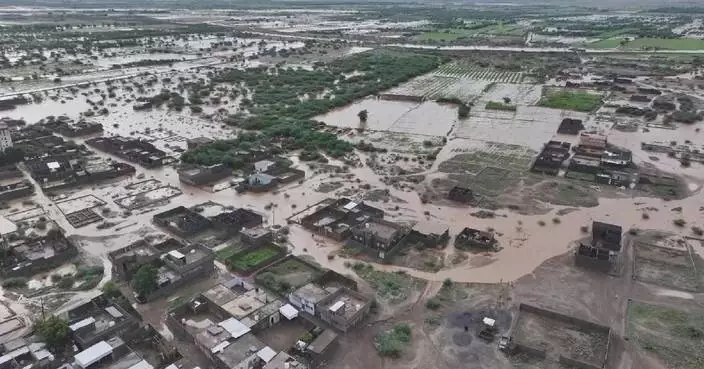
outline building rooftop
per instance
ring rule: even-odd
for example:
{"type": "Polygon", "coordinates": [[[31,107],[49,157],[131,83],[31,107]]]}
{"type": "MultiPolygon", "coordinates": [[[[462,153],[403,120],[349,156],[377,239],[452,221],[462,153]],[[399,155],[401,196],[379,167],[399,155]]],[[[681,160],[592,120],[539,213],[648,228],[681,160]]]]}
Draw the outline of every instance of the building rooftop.
{"type": "Polygon", "coordinates": [[[221,349],[219,353],[215,354],[217,358],[224,363],[226,367],[233,368],[247,359],[256,355],[258,351],[265,347],[265,345],[251,333],[249,333],[230,343],[221,349]]]}
{"type": "Polygon", "coordinates": [[[271,233],[271,232],[268,228],[260,227],[256,227],[252,228],[246,228],[242,229],[241,234],[245,235],[252,238],[257,238],[265,236],[271,233]]]}
{"type": "Polygon", "coordinates": [[[425,221],[420,221],[415,224],[412,229],[415,231],[425,235],[441,235],[449,231],[449,227],[445,224],[437,223],[439,222],[425,221]]]}
{"type": "Polygon", "coordinates": [[[231,301],[221,306],[221,308],[237,319],[241,319],[257,311],[269,302],[269,298],[265,291],[258,289],[253,289],[246,292],[242,295],[231,301]]]}
{"type": "Polygon", "coordinates": [[[222,306],[240,296],[240,294],[236,293],[231,289],[221,284],[218,284],[202,294],[209,302],[217,306],[222,306]]]}
{"type": "Polygon", "coordinates": [[[340,293],[336,296],[320,306],[321,310],[325,309],[342,316],[346,319],[351,319],[370,302],[370,301],[357,294],[345,289],[341,289],[340,293]]]}
{"type": "Polygon", "coordinates": [[[304,364],[299,362],[285,352],[282,351],[276,354],[271,361],[270,361],[261,369],[303,369],[305,368],[304,364]]]}
{"type": "Polygon", "coordinates": [[[378,237],[385,239],[389,239],[402,227],[399,225],[392,225],[392,223],[386,222],[381,222],[373,220],[364,224],[364,227],[370,232],[374,234],[378,237]]]}
{"type": "Polygon", "coordinates": [[[301,298],[314,303],[321,301],[325,298],[330,294],[329,292],[316,285],[312,283],[310,283],[301,287],[293,293],[295,295],[301,298]]]}
{"type": "Polygon", "coordinates": [[[321,354],[326,351],[329,346],[334,342],[337,337],[336,333],[329,329],[326,329],[312,342],[307,346],[307,350],[312,352],[316,354],[321,354]]]}

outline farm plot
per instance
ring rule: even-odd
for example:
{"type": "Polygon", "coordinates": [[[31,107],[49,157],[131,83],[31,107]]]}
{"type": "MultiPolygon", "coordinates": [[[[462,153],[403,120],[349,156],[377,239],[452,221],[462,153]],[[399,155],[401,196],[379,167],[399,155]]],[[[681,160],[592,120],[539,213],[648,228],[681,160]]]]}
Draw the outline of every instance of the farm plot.
{"type": "Polygon", "coordinates": [[[434,74],[444,76],[493,82],[510,83],[520,83],[523,78],[523,72],[517,72],[505,71],[492,68],[485,68],[478,65],[462,61],[456,61],[440,66],[434,74]]]}
{"type": "MultiPolygon", "coordinates": [[[[561,121],[566,115],[562,112],[557,110],[532,106],[517,106],[516,111],[487,110],[484,106],[478,105],[473,109],[468,119],[459,120],[454,133],[455,137],[492,142],[496,142],[514,145],[526,146],[536,151],[541,150],[543,144],[553,137],[561,121]]],[[[570,117],[587,121],[587,114],[581,113],[570,113],[570,117]]]]}
{"type": "Polygon", "coordinates": [[[429,101],[419,103],[415,102],[382,100],[373,98],[368,98],[342,108],[334,110],[323,115],[313,118],[332,126],[352,128],[361,128],[374,131],[387,131],[403,133],[436,136],[445,136],[457,119],[456,107],[444,105],[429,101]],[[366,122],[361,122],[357,114],[362,110],[367,110],[368,117],[366,122]]]}
{"type": "Polygon", "coordinates": [[[46,213],[43,208],[38,206],[34,208],[23,211],[10,214],[5,216],[9,220],[13,222],[17,222],[25,220],[42,216],[46,213]]]}
{"type": "Polygon", "coordinates": [[[448,178],[472,189],[478,193],[489,195],[497,195],[517,182],[521,177],[522,173],[527,173],[531,160],[535,153],[527,148],[520,146],[492,143],[487,145],[483,149],[457,155],[439,164],[438,171],[449,174],[448,178]]]}
{"type": "Polygon", "coordinates": [[[529,347],[535,350],[544,352],[548,358],[559,358],[561,362],[569,360],[573,360],[597,367],[603,367],[608,350],[610,331],[608,327],[586,321],[539,308],[521,304],[519,314],[514,331],[514,339],[517,344],[529,347]]]}
{"type": "Polygon", "coordinates": [[[704,341],[702,337],[704,330],[704,313],[700,311],[686,312],[635,301],[631,301],[628,308],[627,333],[629,340],[660,359],[668,368],[687,369],[701,368],[704,361],[704,341]]]}
{"type": "Polygon", "coordinates": [[[508,103],[515,105],[533,105],[537,104],[541,97],[542,90],[542,86],[533,84],[515,84],[499,83],[493,85],[485,94],[481,96],[480,101],[507,101],[504,99],[508,99],[508,103]]]}
{"type": "Polygon", "coordinates": [[[697,269],[694,263],[697,255],[691,255],[688,249],[683,250],[660,246],[640,242],[635,244],[634,248],[635,254],[634,267],[635,278],[641,281],[679,290],[696,291],[700,290],[702,285],[697,269]]]}
{"type": "Polygon", "coordinates": [[[57,207],[64,215],[75,213],[85,209],[90,209],[99,206],[105,205],[106,202],[93,195],[86,195],[75,198],[61,201],[55,203],[57,207]]]}
{"type": "Polygon", "coordinates": [[[458,99],[465,102],[471,101],[478,97],[484,90],[488,88],[491,82],[487,80],[474,80],[463,78],[439,75],[432,73],[412,79],[412,80],[397,87],[386,91],[385,94],[390,95],[424,97],[428,99],[436,100],[441,98],[448,99],[458,99]]]}
{"type": "Polygon", "coordinates": [[[162,202],[179,195],[183,193],[181,190],[175,187],[169,186],[165,186],[142,192],[137,194],[116,199],[114,202],[119,206],[125,209],[132,210],[139,209],[153,204],[162,202]]]}
{"type": "Polygon", "coordinates": [[[321,271],[295,257],[290,257],[270,266],[265,269],[255,277],[256,281],[262,284],[266,287],[278,293],[285,293],[298,288],[312,281],[321,275],[321,271]]]}

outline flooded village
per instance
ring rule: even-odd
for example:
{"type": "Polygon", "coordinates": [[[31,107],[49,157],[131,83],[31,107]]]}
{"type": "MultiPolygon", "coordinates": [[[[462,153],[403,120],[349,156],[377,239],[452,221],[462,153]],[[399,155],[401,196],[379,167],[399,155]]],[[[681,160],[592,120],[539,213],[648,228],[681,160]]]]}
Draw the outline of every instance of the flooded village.
{"type": "Polygon", "coordinates": [[[18,3],[0,9],[0,368],[93,369],[312,369],[316,368],[695,369],[704,367],[704,146],[701,135],[704,113],[704,7],[624,9],[493,5],[453,6],[261,4],[249,7],[212,1],[182,9],[152,3],[112,8],[90,2],[71,8],[18,3]]]}

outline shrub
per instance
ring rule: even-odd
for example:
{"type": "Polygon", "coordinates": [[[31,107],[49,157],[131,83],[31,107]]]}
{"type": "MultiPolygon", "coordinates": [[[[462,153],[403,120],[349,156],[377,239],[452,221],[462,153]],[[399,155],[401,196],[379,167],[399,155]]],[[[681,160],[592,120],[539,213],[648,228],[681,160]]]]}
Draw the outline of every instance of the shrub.
{"type": "Polygon", "coordinates": [[[426,302],[426,306],[428,309],[435,310],[439,309],[442,306],[440,301],[436,298],[434,297],[430,297],[426,302]]]}
{"type": "Polygon", "coordinates": [[[17,277],[13,278],[9,278],[3,281],[2,286],[4,288],[23,288],[27,286],[28,280],[27,278],[21,277],[17,277]]]}
{"type": "Polygon", "coordinates": [[[448,288],[452,286],[453,282],[450,278],[446,278],[443,282],[443,286],[444,288],[448,288]]]}
{"type": "Polygon", "coordinates": [[[650,218],[649,214],[644,212],[645,213],[642,213],[641,217],[644,221],[645,220],[651,219],[650,218]]]}
{"type": "Polygon", "coordinates": [[[539,220],[538,223],[539,227],[540,225],[541,227],[546,225],[546,222],[542,220],[539,220]]]}
{"type": "Polygon", "coordinates": [[[561,219],[557,217],[556,217],[552,219],[553,224],[559,224],[561,223],[561,219]]]}
{"type": "Polygon", "coordinates": [[[697,236],[701,236],[704,235],[704,230],[700,227],[696,226],[692,226],[691,230],[693,231],[691,232],[697,236]]]}
{"type": "Polygon", "coordinates": [[[683,219],[680,218],[678,219],[673,220],[673,224],[678,227],[683,227],[685,226],[687,222],[683,219]]]}
{"type": "Polygon", "coordinates": [[[581,232],[584,233],[588,233],[589,231],[589,227],[587,226],[581,226],[580,229],[581,232]]]}

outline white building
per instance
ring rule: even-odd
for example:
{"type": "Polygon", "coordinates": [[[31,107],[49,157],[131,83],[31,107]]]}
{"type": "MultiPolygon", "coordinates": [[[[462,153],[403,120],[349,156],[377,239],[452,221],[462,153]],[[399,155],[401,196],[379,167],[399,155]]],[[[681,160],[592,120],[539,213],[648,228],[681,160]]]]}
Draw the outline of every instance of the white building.
{"type": "Polygon", "coordinates": [[[3,123],[0,123],[0,151],[4,151],[6,149],[13,146],[10,131],[7,125],[3,123]]]}

